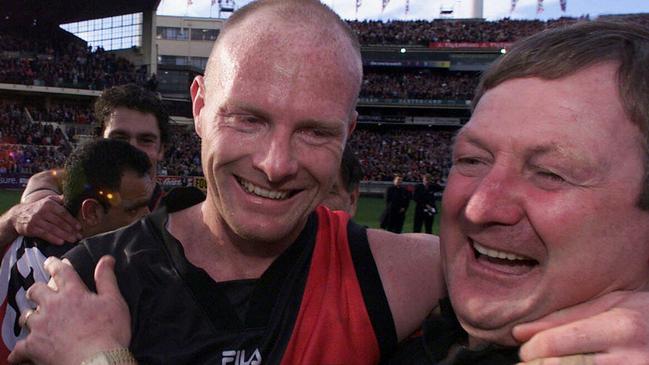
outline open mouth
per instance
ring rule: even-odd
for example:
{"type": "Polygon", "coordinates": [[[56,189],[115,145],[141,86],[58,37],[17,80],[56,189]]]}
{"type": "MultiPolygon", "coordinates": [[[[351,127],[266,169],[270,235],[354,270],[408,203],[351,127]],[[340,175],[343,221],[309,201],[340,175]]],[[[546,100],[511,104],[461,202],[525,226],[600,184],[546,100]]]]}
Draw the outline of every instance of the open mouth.
{"type": "Polygon", "coordinates": [[[242,189],[248,193],[256,196],[268,199],[277,200],[285,200],[291,197],[297,193],[297,190],[292,191],[284,190],[271,190],[257,186],[250,182],[239,177],[236,177],[237,180],[242,189]]]}
{"type": "Polygon", "coordinates": [[[512,253],[493,249],[485,247],[474,241],[471,243],[476,259],[486,261],[493,264],[514,267],[531,267],[539,264],[538,261],[527,257],[512,253]]]}

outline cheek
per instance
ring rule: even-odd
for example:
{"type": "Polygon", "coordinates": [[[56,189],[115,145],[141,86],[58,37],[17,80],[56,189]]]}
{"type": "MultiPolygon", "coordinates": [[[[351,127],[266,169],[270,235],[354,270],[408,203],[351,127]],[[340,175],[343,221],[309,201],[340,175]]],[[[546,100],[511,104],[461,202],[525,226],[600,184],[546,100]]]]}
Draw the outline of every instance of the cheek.
{"type": "Polygon", "coordinates": [[[233,133],[226,128],[218,130],[213,128],[208,131],[206,137],[202,139],[201,148],[202,160],[212,166],[212,168],[216,165],[221,165],[235,159],[248,151],[253,146],[259,143],[253,140],[246,140],[241,138],[237,133],[233,133]]]}
{"type": "Polygon", "coordinates": [[[442,198],[442,220],[446,220],[447,223],[453,219],[457,219],[458,216],[467,204],[474,189],[473,187],[475,183],[474,179],[470,178],[451,172],[449,175],[446,187],[444,190],[442,198]]]}
{"type": "Polygon", "coordinates": [[[151,164],[155,166],[156,163],[161,160],[160,155],[158,152],[153,149],[146,151],[147,154],[151,163],[151,164]]]}
{"type": "Polygon", "coordinates": [[[529,221],[539,236],[550,246],[554,243],[555,249],[568,249],[574,246],[561,243],[574,242],[576,247],[578,242],[593,242],[606,235],[612,222],[607,217],[611,212],[610,206],[603,200],[586,194],[571,193],[567,194],[555,193],[545,193],[532,190],[526,193],[528,199],[526,209],[529,221]]]}
{"type": "Polygon", "coordinates": [[[341,154],[335,148],[314,148],[312,147],[298,152],[298,160],[300,165],[313,177],[327,187],[326,192],[329,192],[339,174],[341,154]]]}

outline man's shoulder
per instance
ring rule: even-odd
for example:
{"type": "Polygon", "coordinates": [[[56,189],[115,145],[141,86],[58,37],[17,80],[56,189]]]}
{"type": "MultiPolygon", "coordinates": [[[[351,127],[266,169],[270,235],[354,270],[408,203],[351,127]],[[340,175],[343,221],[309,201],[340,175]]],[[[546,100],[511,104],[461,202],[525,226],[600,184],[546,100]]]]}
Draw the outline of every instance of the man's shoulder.
{"type": "Polygon", "coordinates": [[[368,241],[386,292],[400,340],[404,338],[415,330],[434,306],[444,293],[438,237],[426,234],[398,234],[376,229],[368,229],[368,241]]]}
{"type": "Polygon", "coordinates": [[[110,255],[116,258],[116,265],[124,265],[133,253],[140,252],[148,248],[161,246],[156,242],[161,240],[159,231],[155,222],[156,219],[160,219],[159,214],[167,215],[165,211],[159,211],[129,225],[116,230],[104,233],[84,239],[74,248],[66,253],[64,257],[68,259],[79,273],[82,278],[87,282],[86,278],[91,278],[96,264],[103,255],[110,255]]]}
{"type": "Polygon", "coordinates": [[[406,247],[412,250],[422,249],[429,250],[437,250],[439,245],[439,237],[434,235],[422,233],[410,233],[398,234],[380,229],[368,229],[368,237],[371,246],[384,246],[391,249],[400,250],[406,247]]]}

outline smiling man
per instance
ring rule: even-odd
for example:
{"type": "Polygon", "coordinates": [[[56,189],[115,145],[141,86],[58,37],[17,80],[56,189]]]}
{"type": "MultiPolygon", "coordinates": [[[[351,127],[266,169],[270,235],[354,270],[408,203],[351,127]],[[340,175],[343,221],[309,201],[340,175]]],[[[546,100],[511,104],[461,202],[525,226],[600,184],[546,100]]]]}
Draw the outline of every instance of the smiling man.
{"type": "MultiPolygon", "coordinates": [[[[457,136],[453,152],[453,164],[444,194],[440,236],[444,269],[454,316],[450,310],[427,323],[422,347],[409,348],[400,355],[408,357],[417,351],[418,359],[404,362],[399,356],[393,363],[432,364],[512,364],[519,361],[515,325],[536,320],[550,313],[622,290],[643,292],[649,289],[649,188],[647,171],[649,132],[649,30],[626,24],[592,22],[538,34],[518,44],[486,73],[478,90],[472,118],[457,136]]],[[[593,348],[593,353],[563,359],[573,364],[645,364],[648,356],[638,353],[625,357],[608,353],[598,353],[593,348]]],[[[593,343],[617,334],[623,324],[611,320],[605,330],[588,338],[593,343]]]]}
{"type": "MultiPolygon", "coordinates": [[[[117,277],[133,319],[130,346],[101,331],[107,337],[72,349],[59,342],[61,363],[76,364],[94,354],[109,356],[115,348],[128,347],[141,363],[208,364],[235,362],[256,363],[316,364],[321,363],[373,364],[417,328],[443,292],[436,237],[403,237],[384,231],[366,229],[348,221],[349,215],[318,206],[331,191],[340,169],[343,148],[357,121],[355,107],[362,78],[362,66],[359,43],[345,22],[317,0],[270,0],[251,3],[231,16],[215,44],[204,77],[196,77],[191,89],[196,133],[201,139],[201,158],[207,186],[206,202],[174,213],[160,209],[132,228],[88,241],[67,256],[85,281],[92,286],[94,266],[103,254],[115,255],[117,277]]],[[[56,337],[37,335],[45,323],[55,323],[36,313],[29,317],[30,339],[56,337]]],[[[38,303],[43,295],[57,294],[37,285],[31,293],[38,303]]],[[[105,310],[109,322],[120,316],[105,310]]],[[[95,336],[78,337],[84,343],[95,336]]],[[[50,354],[47,362],[58,357],[50,354]]]]}
{"type": "MultiPolygon", "coordinates": [[[[208,188],[206,201],[175,213],[161,208],[137,224],[84,242],[67,256],[82,277],[85,285],[71,267],[54,258],[44,265],[52,275],[55,289],[43,284],[31,286],[27,294],[40,308],[28,317],[29,336],[17,344],[10,361],[52,364],[133,364],[128,349],[141,364],[375,364],[418,327],[444,292],[437,238],[427,235],[400,235],[380,230],[366,229],[349,221],[347,213],[331,211],[318,205],[328,195],[338,175],[343,147],[356,122],[355,104],[362,79],[359,45],[345,23],[318,0],[259,0],[231,15],[216,43],[204,77],[197,77],[191,88],[196,132],[202,138],[202,161],[208,188]],[[87,291],[96,284],[97,294],[87,291]]],[[[619,350],[619,336],[594,343],[567,340],[580,352],[619,350]]],[[[586,319],[591,328],[578,333],[599,333],[602,321],[586,319]]],[[[639,335],[640,321],[623,332],[639,335]]],[[[617,311],[612,319],[629,318],[625,311],[617,311]]],[[[635,344],[634,352],[648,351],[640,344],[635,344]]],[[[591,310],[590,316],[604,310],[591,310]]]]}

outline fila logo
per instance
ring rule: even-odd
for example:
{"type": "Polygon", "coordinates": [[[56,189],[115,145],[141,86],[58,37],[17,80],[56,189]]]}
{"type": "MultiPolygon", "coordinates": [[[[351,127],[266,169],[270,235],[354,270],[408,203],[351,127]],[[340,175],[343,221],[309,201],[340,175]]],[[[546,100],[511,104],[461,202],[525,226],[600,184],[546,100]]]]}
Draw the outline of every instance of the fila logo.
{"type": "Polygon", "coordinates": [[[261,365],[262,361],[262,358],[258,349],[255,349],[251,356],[246,361],[246,355],[245,350],[230,350],[222,352],[222,361],[221,365],[225,365],[229,364],[236,365],[261,365]]]}

